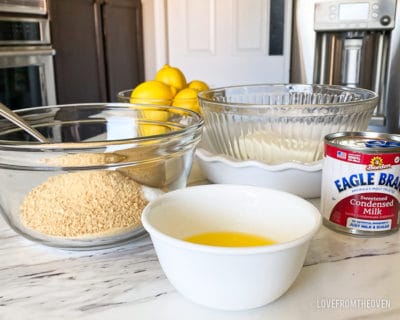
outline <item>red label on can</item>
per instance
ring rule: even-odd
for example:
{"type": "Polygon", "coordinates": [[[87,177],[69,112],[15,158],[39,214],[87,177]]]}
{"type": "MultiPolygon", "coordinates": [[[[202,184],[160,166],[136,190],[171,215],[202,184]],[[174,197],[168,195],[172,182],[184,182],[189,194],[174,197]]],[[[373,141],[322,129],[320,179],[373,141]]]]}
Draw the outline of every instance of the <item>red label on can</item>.
{"type": "Polygon", "coordinates": [[[377,170],[381,164],[380,170],[388,167],[392,164],[399,164],[399,153],[389,153],[371,154],[345,150],[331,145],[325,145],[325,155],[337,160],[344,161],[351,163],[361,164],[375,166],[377,170]]]}
{"type": "Polygon", "coordinates": [[[343,199],[336,204],[331,213],[329,220],[339,225],[373,231],[388,230],[397,227],[397,222],[398,202],[396,198],[390,195],[378,193],[362,193],[350,196],[343,199]]]}

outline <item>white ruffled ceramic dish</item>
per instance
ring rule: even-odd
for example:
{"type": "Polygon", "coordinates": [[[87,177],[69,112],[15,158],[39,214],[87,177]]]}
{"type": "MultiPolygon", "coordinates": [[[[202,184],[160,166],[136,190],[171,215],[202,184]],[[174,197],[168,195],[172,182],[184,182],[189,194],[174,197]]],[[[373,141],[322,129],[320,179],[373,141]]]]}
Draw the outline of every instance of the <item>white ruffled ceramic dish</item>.
{"type": "Polygon", "coordinates": [[[207,136],[203,134],[203,138],[196,151],[197,160],[202,171],[208,180],[214,183],[229,184],[239,184],[266,187],[289,192],[305,198],[313,198],[320,197],[321,189],[322,165],[322,160],[307,164],[292,162],[283,163],[275,165],[270,165],[257,161],[241,161],[225,155],[214,153],[212,147],[208,142],[207,136]]]}

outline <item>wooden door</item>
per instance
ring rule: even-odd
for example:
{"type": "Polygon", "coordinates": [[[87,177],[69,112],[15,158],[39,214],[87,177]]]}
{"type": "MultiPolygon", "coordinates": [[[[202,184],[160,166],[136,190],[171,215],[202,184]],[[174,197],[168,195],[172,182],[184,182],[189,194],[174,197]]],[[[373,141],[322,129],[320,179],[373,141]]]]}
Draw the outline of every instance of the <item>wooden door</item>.
{"type": "Polygon", "coordinates": [[[134,88],[138,84],[144,80],[143,42],[142,35],[142,23],[141,4],[140,0],[107,0],[104,5],[102,10],[103,22],[104,42],[106,62],[107,82],[107,91],[111,102],[116,100],[117,93],[122,90],[134,88]]]}

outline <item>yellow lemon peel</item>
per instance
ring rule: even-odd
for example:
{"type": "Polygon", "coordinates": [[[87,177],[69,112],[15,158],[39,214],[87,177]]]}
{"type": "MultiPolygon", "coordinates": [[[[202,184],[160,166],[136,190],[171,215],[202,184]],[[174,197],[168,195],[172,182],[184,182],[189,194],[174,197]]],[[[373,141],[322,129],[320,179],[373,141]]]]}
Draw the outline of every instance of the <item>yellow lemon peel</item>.
{"type": "Polygon", "coordinates": [[[197,97],[198,91],[192,88],[185,88],[177,93],[172,103],[172,107],[173,106],[179,107],[191,110],[199,113],[200,112],[200,108],[199,106],[197,97]]]}
{"type": "Polygon", "coordinates": [[[192,88],[195,89],[200,92],[202,91],[209,90],[209,86],[203,81],[199,80],[192,80],[192,81],[188,83],[188,88],[192,88]]]}
{"type": "Polygon", "coordinates": [[[165,64],[161,69],[157,71],[155,78],[155,80],[162,82],[168,85],[177,89],[178,91],[186,87],[187,84],[185,76],[182,71],[178,68],[177,67],[173,67],[167,64],[165,64]]]}

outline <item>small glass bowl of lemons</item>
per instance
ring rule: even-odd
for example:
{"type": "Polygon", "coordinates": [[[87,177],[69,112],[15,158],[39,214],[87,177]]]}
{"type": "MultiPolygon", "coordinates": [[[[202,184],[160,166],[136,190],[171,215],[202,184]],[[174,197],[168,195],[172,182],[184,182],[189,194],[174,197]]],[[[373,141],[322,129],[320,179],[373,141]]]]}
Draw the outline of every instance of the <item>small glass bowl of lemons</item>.
{"type": "Polygon", "coordinates": [[[156,105],[173,106],[191,110],[200,113],[201,112],[197,96],[199,92],[210,89],[204,81],[198,80],[194,80],[187,82],[186,77],[180,69],[166,64],[157,72],[154,80],[149,80],[141,83],[133,89],[125,90],[118,93],[117,97],[120,102],[139,104],[149,104],[156,105]]]}

